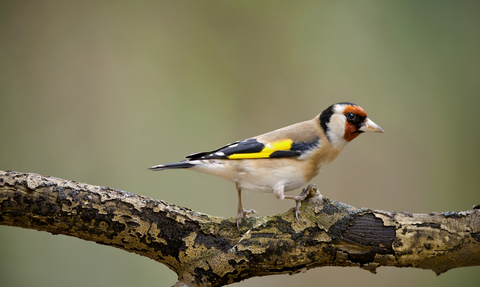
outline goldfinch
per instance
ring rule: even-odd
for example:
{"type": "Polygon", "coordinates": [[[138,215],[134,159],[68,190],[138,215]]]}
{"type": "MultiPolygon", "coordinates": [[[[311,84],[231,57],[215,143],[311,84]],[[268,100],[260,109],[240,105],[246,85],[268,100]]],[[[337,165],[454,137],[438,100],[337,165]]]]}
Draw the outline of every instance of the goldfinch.
{"type": "Polygon", "coordinates": [[[284,195],[285,192],[298,188],[313,179],[323,167],[335,159],[346,144],[364,132],[384,132],[380,127],[368,118],[366,113],[360,106],[347,102],[341,102],[330,106],[313,119],[295,124],[244,140],[234,142],[209,152],[196,153],[186,156],[186,160],[178,162],[153,166],[150,170],[181,169],[187,169],[217,176],[235,183],[238,194],[237,225],[238,230],[242,219],[252,214],[259,214],[254,210],[244,210],[241,201],[241,189],[264,192],[273,192],[278,199],[292,199],[296,201],[296,217],[299,224],[300,205],[305,196],[284,195]]]}

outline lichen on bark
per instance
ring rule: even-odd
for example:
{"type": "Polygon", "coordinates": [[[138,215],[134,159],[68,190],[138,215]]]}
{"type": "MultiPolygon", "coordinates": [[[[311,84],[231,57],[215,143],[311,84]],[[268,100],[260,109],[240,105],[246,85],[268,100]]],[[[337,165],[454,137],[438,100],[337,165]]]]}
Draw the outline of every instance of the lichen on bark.
{"type": "Polygon", "coordinates": [[[235,219],[218,217],[198,212],[163,201],[115,189],[91,185],[37,174],[0,171],[0,224],[46,231],[55,234],[64,234],[118,248],[145,256],[165,265],[178,274],[178,281],[174,286],[221,286],[254,277],[288,273],[293,274],[324,266],[352,266],[375,272],[381,266],[411,267],[429,269],[439,274],[456,267],[480,265],[480,210],[476,209],[467,211],[423,214],[414,214],[357,208],[322,197],[313,185],[306,190],[309,194],[302,204],[301,225],[295,220],[294,208],[282,214],[243,220],[240,234],[237,230],[235,219]]]}

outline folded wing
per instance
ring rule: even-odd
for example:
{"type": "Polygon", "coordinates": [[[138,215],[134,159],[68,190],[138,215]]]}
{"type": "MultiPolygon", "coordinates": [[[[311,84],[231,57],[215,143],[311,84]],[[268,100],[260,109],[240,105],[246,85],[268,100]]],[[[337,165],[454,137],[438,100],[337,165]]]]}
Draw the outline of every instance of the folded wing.
{"type": "Polygon", "coordinates": [[[261,142],[256,139],[249,139],[228,144],[213,151],[197,153],[186,156],[189,160],[208,159],[249,159],[272,158],[299,157],[303,153],[315,147],[320,143],[318,138],[314,141],[309,143],[301,142],[295,142],[290,139],[285,139],[273,142],[265,143],[261,142]]]}

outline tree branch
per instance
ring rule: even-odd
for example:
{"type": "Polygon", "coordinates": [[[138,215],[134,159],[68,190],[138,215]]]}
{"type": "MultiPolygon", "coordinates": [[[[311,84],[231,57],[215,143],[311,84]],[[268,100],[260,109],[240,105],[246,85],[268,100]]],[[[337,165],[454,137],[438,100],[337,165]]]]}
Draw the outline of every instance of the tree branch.
{"type": "Polygon", "coordinates": [[[235,218],[215,217],[162,201],[114,189],[90,185],[37,174],[0,171],[0,224],[45,231],[55,234],[63,234],[115,247],[147,257],[164,264],[178,274],[178,282],[173,286],[221,286],[253,277],[287,273],[292,274],[323,266],[355,266],[374,272],[381,266],[411,267],[429,269],[439,274],[456,267],[480,265],[480,210],[423,214],[398,213],[357,208],[322,197],[313,185],[303,191],[309,194],[302,205],[301,225],[296,222],[294,209],[278,215],[242,220],[242,235],[237,232],[235,218]]]}

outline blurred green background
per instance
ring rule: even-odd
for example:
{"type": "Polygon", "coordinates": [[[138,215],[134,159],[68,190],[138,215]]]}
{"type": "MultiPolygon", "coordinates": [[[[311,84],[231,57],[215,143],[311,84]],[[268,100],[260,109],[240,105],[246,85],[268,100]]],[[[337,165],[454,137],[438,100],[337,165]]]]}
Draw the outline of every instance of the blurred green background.
{"type": "MultiPolygon", "coordinates": [[[[478,121],[480,102],[480,1],[245,1],[0,1],[0,116],[1,128],[0,169],[31,172],[120,189],[160,199],[217,216],[235,216],[237,197],[233,184],[216,177],[185,171],[150,172],[146,169],[152,165],[180,160],[187,154],[216,148],[224,144],[312,118],[334,102],[349,101],[359,104],[386,133],[362,135],[344,149],[340,157],[313,180],[325,196],[359,207],[420,213],[467,210],[479,203],[480,163],[478,121]]],[[[171,286],[176,280],[175,274],[159,263],[127,252],[64,236],[0,225],[0,286],[171,286]]],[[[234,286],[454,286],[479,283],[480,267],[454,269],[438,277],[432,271],[380,267],[377,276],[356,268],[329,268],[316,269],[294,276],[274,276],[250,279],[234,286]]],[[[269,195],[250,192],[244,196],[244,206],[265,215],[283,212],[294,206],[290,200],[282,202],[269,195]]]]}

